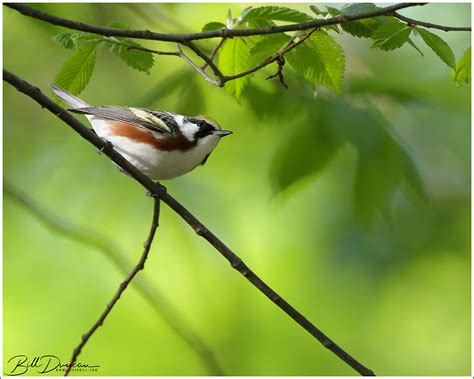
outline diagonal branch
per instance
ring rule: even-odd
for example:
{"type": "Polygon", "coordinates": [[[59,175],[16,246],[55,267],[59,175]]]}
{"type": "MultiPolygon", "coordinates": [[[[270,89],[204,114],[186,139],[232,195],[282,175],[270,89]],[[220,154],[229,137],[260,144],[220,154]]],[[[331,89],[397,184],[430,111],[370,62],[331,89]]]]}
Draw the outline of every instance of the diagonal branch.
{"type": "Polygon", "coordinates": [[[97,329],[101,326],[112,309],[128,286],[139,271],[143,269],[149,253],[159,221],[160,209],[160,200],[158,197],[154,197],[154,205],[152,221],[147,239],[145,240],[143,252],[138,262],[124,281],[122,282],[111,300],[107,305],[105,309],[93,326],[82,336],[81,341],[78,346],[74,349],[73,354],[69,362],[65,367],[64,375],[67,376],[72,368],[73,368],[77,358],[86,344],[97,329]]]}
{"type": "Polygon", "coordinates": [[[442,30],[446,32],[451,31],[471,31],[471,27],[453,27],[436,24],[431,23],[417,20],[410,18],[407,17],[402,15],[397,12],[392,12],[392,16],[401,20],[405,22],[409,25],[414,25],[423,26],[427,28],[430,28],[442,30]]]}
{"type": "MultiPolygon", "coordinates": [[[[72,223],[47,209],[21,190],[12,185],[7,181],[3,181],[4,194],[15,201],[46,227],[66,237],[103,252],[105,256],[111,260],[121,272],[127,275],[131,264],[127,255],[112,241],[94,231],[72,223]]],[[[149,303],[160,317],[176,332],[201,359],[210,374],[220,376],[224,375],[212,351],[199,336],[195,334],[179,313],[152,284],[145,276],[139,276],[132,283],[149,303]]]]}
{"type": "Polygon", "coordinates": [[[197,234],[205,239],[230,263],[232,267],[240,273],[262,293],[324,346],[332,352],[361,375],[370,376],[375,375],[373,371],[363,365],[338,345],[272,289],[259,277],[228,247],[188,210],[162,188],[160,184],[154,182],[129,162],[123,156],[113,149],[112,145],[102,139],[76,119],[63,108],[58,105],[46,96],[37,88],[8,71],[3,69],[3,79],[18,90],[31,98],[62,120],[86,140],[98,148],[116,164],[137,181],[153,195],[158,197],[178,214],[197,234]]]}
{"type": "Polygon", "coordinates": [[[84,23],[62,18],[35,9],[20,3],[5,3],[4,5],[17,11],[26,16],[34,18],[56,25],[85,32],[107,36],[112,36],[181,43],[203,39],[208,39],[218,37],[225,38],[272,34],[284,32],[307,30],[330,25],[340,24],[346,22],[386,15],[389,16],[398,10],[410,7],[425,5],[427,3],[401,3],[365,12],[347,15],[341,15],[326,19],[316,19],[306,22],[285,25],[251,29],[221,29],[198,33],[180,34],[175,34],[159,33],[146,30],[130,30],[106,27],[84,23]]]}

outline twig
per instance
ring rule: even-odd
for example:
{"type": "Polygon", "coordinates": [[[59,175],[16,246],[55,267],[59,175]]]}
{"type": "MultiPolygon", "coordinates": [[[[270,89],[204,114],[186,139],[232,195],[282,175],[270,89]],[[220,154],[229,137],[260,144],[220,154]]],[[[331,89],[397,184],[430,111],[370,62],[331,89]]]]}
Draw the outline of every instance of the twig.
{"type": "Polygon", "coordinates": [[[217,66],[214,63],[209,57],[196,46],[191,42],[185,42],[184,45],[188,47],[192,50],[213,70],[214,74],[218,77],[221,82],[224,82],[224,76],[217,66]]]}
{"type": "Polygon", "coordinates": [[[397,12],[392,12],[392,16],[401,20],[405,22],[409,25],[416,25],[423,26],[427,28],[430,28],[442,30],[446,32],[453,31],[471,31],[471,27],[455,27],[445,26],[417,20],[410,18],[407,17],[402,15],[397,12]]]}
{"type": "Polygon", "coordinates": [[[232,267],[239,272],[261,292],[323,345],[337,356],[344,362],[362,375],[369,376],[375,375],[373,371],[363,365],[350,355],[333,341],[272,289],[261,279],[229,248],[188,210],[163,189],[159,183],[155,183],[122,156],[108,143],[99,137],[65,110],[43,94],[40,90],[7,70],[3,70],[3,79],[20,91],[34,100],[66,123],[81,136],[99,149],[120,167],[152,194],[158,197],[178,214],[197,234],[205,239],[228,260],[232,267]]]}
{"type": "Polygon", "coordinates": [[[285,64],[285,60],[283,55],[279,55],[281,56],[277,59],[278,67],[277,72],[274,74],[267,76],[266,79],[267,80],[277,77],[279,78],[279,82],[287,89],[288,89],[288,85],[284,82],[283,68],[285,64]]]}
{"type": "Polygon", "coordinates": [[[111,300],[107,305],[105,309],[93,326],[82,336],[81,341],[78,346],[74,349],[73,354],[69,362],[65,368],[64,375],[67,376],[72,368],[73,368],[77,358],[95,331],[101,326],[112,309],[128,286],[139,271],[143,269],[151,247],[159,221],[160,207],[160,197],[154,197],[154,207],[152,221],[147,239],[145,240],[143,252],[138,262],[126,279],[122,282],[111,300]]]}
{"type": "MultiPolygon", "coordinates": [[[[227,38],[222,38],[213,48],[209,57],[211,61],[213,61],[218,51],[222,46],[226,39],[227,38]]],[[[208,66],[207,62],[206,61],[202,67],[204,69],[208,66]]]]}
{"type": "Polygon", "coordinates": [[[392,15],[394,11],[410,7],[426,5],[426,3],[401,3],[365,12],[347,15],[342,15],[326,19],[315,19],[307,22],[277,26],[251,29],[219,29],[205,32],[182,34],[175,34],[159,33],[146,30],[131,30],[105,27],[101,26],[88,24],[58,17],[35,9],[21,3],[5,3],[4,5],[17,11],[26,16],[34,18],[56,25],[85,32],[107,36],[113,36],[181,43],[185,42],[218,37],[224,38],[271,34],[312,29],[330,25],[340,24],[346,22],[386,15],[392,15]]]}
{"type": "Polygon", "coordinates": [[[202,68],[197,65],[190,59],[185,55],[181,48],[179,44],[177,44],[179,52],[179,56],[184,60],[197,72],[202,76],[203,76],[206,81],[219,87],[223,87],[224,83],[221,79],[217,80],[210,77],[202,68]]]}
{"type": "Polygon", "coordinates": [[[267,58],[259,64],[252,68],[241,73],[230,76],[225,76],[225,81],[233,80],[250,74],[257,71],[266,66],[278,60],[282,56],[288,52],[295,48],[301,44],[313,34],[318,28],[312,30],[302,38],[301,38],[296,42],[294,42],[294,39],[290,40],[286,46],[280,51],[267,58]]]}
{"type": "MultiPolygon", "coordinates": [[[[5,180],[3,186],[4,194],[15,201],[48,228],[66,237],[103,252],[106,257],[110,259],[121,272],[127,275],[131,265],[130,258],[112,241],[94,231],[72,223],[44,207],[28,195],[5,180]]],[[[179,313],[163,296],[157,288],[148,280],[145,276],[137,276],[131,284],[135,286],[156,312],[185,343],[199,356],[210,374],[220,376],[225,375],[211,350],[201,338],[193,332],[179,313]]]]}

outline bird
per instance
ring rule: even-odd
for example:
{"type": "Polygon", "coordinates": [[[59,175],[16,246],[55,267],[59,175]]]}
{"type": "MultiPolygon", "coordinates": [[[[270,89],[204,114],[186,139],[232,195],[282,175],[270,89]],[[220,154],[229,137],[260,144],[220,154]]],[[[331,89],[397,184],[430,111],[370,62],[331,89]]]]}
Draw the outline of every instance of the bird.
{"type": "Polygon", "coordinates": [[[217,122],[209,117],[201,116],[186,116],[170,112],[151,109],[120,106],[93,106],[62,88],[52,83],[51,87],[56,96],[70,107],[69,111],[85,115],[97,135],[112,144],[117,151],[152,180],[167,180],[181,176],[204,164],[222,137],[233,133],[228,130],[222,130],[217,122]]]}

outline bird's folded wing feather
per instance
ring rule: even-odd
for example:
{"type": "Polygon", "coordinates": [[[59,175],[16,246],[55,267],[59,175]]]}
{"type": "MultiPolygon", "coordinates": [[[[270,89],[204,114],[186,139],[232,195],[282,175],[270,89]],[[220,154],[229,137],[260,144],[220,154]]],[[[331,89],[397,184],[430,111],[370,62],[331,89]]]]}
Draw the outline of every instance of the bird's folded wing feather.
{"type": "Polygon", "coordinates": [[[141,128],[145,128],[153,132],[163,135],[177,135],[179,128],[175,120],[175,114],[168,112],[164,112],[156,110],[113,106],[102,106],[96,107],[92,106],[90,107],[85,107],[70,109],[71,112],[92,115],[101,118],[123,122],[131,124],[141,128]]]}

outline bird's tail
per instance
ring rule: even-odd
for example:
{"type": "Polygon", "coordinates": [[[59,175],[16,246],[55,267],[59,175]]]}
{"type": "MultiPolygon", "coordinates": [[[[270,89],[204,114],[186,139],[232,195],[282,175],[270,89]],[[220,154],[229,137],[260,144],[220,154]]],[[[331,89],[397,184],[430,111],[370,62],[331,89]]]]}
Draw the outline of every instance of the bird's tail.
{"type": "Polygon", "coordinates": [[[90,107],[90,105],[81,99],[73,95],[67,91],[51,83],[50,85],[52,89],[58,98],[68,105],[73,108],[77,108],[90,107]]]}

